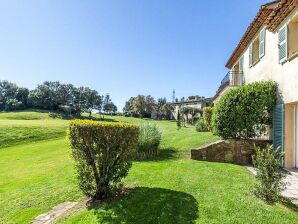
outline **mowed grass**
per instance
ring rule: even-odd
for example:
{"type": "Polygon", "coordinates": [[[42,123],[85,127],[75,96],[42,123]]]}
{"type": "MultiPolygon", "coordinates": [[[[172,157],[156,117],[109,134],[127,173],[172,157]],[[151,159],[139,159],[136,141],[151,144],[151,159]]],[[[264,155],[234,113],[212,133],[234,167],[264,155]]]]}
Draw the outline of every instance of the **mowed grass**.
{"type": "Polygon", "coordinates": [[[2,121],[0,117],[0,151],[5,147],[28,143],[43,140],[47,140],[55,138],[59,138],[65,135],[67,125],[67,121],[61,120],[13,120],[3,119],[2,121]]]}
{"type": "MultiPolygon", "coordinates": [[[[254,182],[252,175],[242,167],[237,165],[194,161],[189,159],[189,149],[217,140],[211,133],[197,133],[192,126],[177,131],[175,122],[169,121],[157,121],[118,117],[105,117],[111,120],[118,121],[125,121],[133,123],[146,122],[154,122],[159,126],[163,134],[162,147],[160,155],[154,159],[141,162],[134,162],[128,176],[125,180],[125,185],[132,187],[132,191],[126,196],[107,203],[96,204],[89,208],[73,215],[67,219],[62,219],[61,223],[188,223],[297,223],[298,217],[296,212],[280,204],[270,206],[257,199],[249,191],[254,182]]],[[[61,139],[30,143],[26,140],[21,144],[0,150],[0,223],[30,223],[37,215],[49,211],[53,206],[66,201],[77,201],[85,199],[76,184],[74,165],[70,155],[68,142],[65,138],[65,128],[68,121],[58,120],[64,132],[60,134],[61,139]]]]}

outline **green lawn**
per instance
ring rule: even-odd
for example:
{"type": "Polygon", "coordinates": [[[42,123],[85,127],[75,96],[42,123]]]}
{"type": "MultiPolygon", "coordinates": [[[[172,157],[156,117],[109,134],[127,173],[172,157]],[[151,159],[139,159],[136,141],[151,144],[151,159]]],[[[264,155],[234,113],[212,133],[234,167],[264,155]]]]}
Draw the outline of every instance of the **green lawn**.
{"type": "Polygon", "coordinates": [[[3,119],[2,121],[0,117],[0,151],[5,147],[21,144],[38,141],[43,140],[47,140],[55,138],[60,138],[65,135],[67,125],[67,121],[61,120],[13,120],[3,119]]]}
{"type": "MultiPolygon", "coordinates": [[[[134,188],[128,196],[110,202],[92,206],[60,222],[65,223],[182,223],[298,223],[298,214],[289,208],[279,204],[273,206],[265,204],[253,196],[249,190],[255,180],[250,173],[240,166],[229,164],[213,163],[193,161],[189,159],[189,149],[218,139],[209,133],[196,133],[193,127],[183,128],[177,131],[175,122],[165,121],[147,121],[157,123],[163,133],[162,149],[160,156],[154,159],[141,162],[135,162],[128,176],[125,180],[126,185],[134,188]]],[[[25,127],[19,132],[26,136],[27,128],[32,126],[38,130],[43,127],[53,131],[57,126],[56,134],[48,138],[61,138],[32,143],[25,137],[18,141],[18,145],[0,149],[0,223],[29,223],[34,217],[49,210],[54,206],[65,201],[75,201],[82,200],[83,196],[77,186],[73,164],[69,151],[68,143],[65,137],[65,129],[67,121],[49,118],[48,120],[21,120],[12,124],[25,127]]],[[[12,119],[2,119],[0,113],[0,130],[5,129],[11,132],[7,127],[12,119]]],[[[135,123],[141,122],[139,119],[116,117],[107,117],[116,121],[122,120],[135,123]]],[[[6,141],[8,145],[14,141],[14,137],[6,141]]],[[[37,136],[34,141],[47,138],[37,136]]]]}

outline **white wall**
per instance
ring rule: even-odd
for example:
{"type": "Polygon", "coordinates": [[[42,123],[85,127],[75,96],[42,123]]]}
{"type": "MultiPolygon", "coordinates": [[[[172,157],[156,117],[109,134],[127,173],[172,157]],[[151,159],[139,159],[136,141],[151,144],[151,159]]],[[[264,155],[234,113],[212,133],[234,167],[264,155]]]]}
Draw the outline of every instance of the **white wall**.
{"type": "MultiPolygon", "coordinates": [[[[294,58],[290,61],[286,61],[285,63],[281,64],[279,63],[278,42],[278,32],[273,33],[267,30],[266,31],[265,52],[265,56],[261,58],[259,62],[252,67],[249,67],[249,52],[248,47],[244,53],[244,76],[246,84],[258,81],[269,80],[273,80],[277,82],[281,93],[283,102],[285,103],[298,102],[298,57],[294,58]]],[[[280,25],[281,28],[285,23],[287,23],[296,15],[298,15],[298,8],[296,8],[280,25]]],[[[297,39],[298,42],[298,36],[297,39]]]]}

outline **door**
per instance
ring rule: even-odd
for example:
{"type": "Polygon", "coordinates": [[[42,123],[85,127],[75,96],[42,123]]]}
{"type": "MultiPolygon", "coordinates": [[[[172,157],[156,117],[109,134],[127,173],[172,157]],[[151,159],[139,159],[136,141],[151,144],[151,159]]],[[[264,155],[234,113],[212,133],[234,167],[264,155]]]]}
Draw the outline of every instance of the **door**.
{"type": "Polygon", "coordinates": [[[298,168],[298,106],[296,106],[295,109],[295,167],[298,168]]]}

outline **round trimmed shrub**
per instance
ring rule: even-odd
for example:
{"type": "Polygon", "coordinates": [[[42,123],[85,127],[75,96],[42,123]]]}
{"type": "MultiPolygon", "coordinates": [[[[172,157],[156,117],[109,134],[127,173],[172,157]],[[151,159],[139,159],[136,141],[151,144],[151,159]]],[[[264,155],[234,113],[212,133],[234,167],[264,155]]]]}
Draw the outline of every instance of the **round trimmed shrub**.
{"type": "Polygon", "coordinates": [[[224,95],[222,97],[216,105],[213,112],[212,119],[212,127],[214,134],[218,135],[225,139],[246,139],[258,137],[266,131],[266,126],[272,126],[273,111],[276,104],[277,96],[277,83],[270,81],[265,81],[263,82],[257,82],[243,86],[231,89],[224,95]]]}
{"type": "Polygon", "coordinates": [[[139,127],[140,132],[138,142],[136,154],[136,159],[143,159],[151,157],[157,155],[159,151],[159,147],[161,140],[161,133],[157,126],[155,124],[145,123],[141,123],[139,127]]]}
{"type": "Polygon", "coordinates": [[[125,123],[107,122],[101,122],[82,120],[75,120],[70,122],[69,129],[69,137],[72,150],[72,155],[75,160],[79,183],[79,185],[84,194],[95,199],[100,199],[105,198],[110,194],[112,189],[117,186],[128,173],[130,167],[135,153],[139,132],[139,128],[135,125],[125,123]]]}

